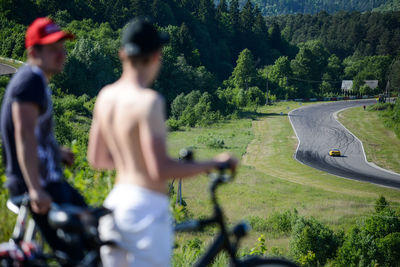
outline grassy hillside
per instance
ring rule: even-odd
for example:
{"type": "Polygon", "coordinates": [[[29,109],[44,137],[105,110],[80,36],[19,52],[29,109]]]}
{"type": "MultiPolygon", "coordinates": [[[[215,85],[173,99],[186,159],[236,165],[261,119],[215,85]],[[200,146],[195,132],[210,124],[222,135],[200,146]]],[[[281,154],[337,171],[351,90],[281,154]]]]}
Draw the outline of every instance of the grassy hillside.
{"type": "MultiPolygon", "coordinates": [[[[297,211],[300,216],[313,217],[337,231],[343,230],[346,232],[360,220],[368,217],[374,210],[375,200],[382,195],[395,207],[400,207],[400,191],[365,183],[336,177],[311,168],[294,160],[293,154],[297,145],[297,140],[287,116],[289,111],[300,106],[299,103],[289,102],[262,107],[244,114],[243,118],[221,123],[208,128],[189,128],[185,130],[170,133],[168,139],[169,152],[173,156],[177,156],[180,148],[189,146],[194,148],[196,159],[204,159],[215,155],[223,151],[230,151],[242,160],[235,181],[219,189],[218,195],[225,210],[229,222],[233,223],[246,219],[258,225],[244,241],[241,247],[249,249],[256,246],[257,239],[261,234],[265,235],[268,253],[288,254],[290,234],[278,231],[271,224],[281,213],[297,211]]],[[[190,216],[198,218],[212,214],[208,193],[208,179],[205,175],[183,181],[183,194],[190,216]]],[[[379,121],[372,121],[373,116],[364,116],[363,110],[351,109],[340,114],[340,118],[348,118],[352,121],[364,120],[364,125],[376,125],[372,136],[382,136],[385,129],[379,126],[379,121]]],[[[215,229],[210,229],[200,234],[177,234],[176,241],[181,245],[196,237],[207,242],[212,239],[215,229]]],[[[1,240],[6,240],[10,235],[15,216],[2,209],[3,225],[0,229],[1,240]]],[[[0,194],[0,205],[5,206],[6,194],[0,194]]],[[[396,149],[394,144],[382,146],[381,150],[396,149]]],[[[180,246],[176,255],[185,256],[180,246]]],[[[400,164],[394,160],[393,171],[400,164]]],[[[349,129],[353,127],[344,122],[349,129]]],[[[371,128],[365,127],[365,133],[371,128]]]]}
{"type": "Polygon", "coordinates": [[[381,167],[395,172],[400,173],[400,139],[395,135],[394,131],[389,129],[384,126],[383,120],[376,111],[364,111],[362,107],[355,108],[349,109],[338,114],[339,121],[343,124],[362,141],[368,161],[372,162],[381,167]]]}
{"type": "MultiPolygon", "coordinates": [[[[375,200],[382,194],[388,200],[399,205],[400,201],[399,191],[361,182],[341,178],[327,174],[304,165],[298,162],[292,157],[297,145],[297,140],[287,117],[288,111],[298,107],[299,103],[280,103],[271,107],[264,107],[258,110],[258,115],[252,120],[240,120],[210,128],[206,130],[196,129],[189,132],[175,132],[170,136],[169,141],[175,147],[179,143],[178,147],[194,145],[199,156],[215,154],[223,150],[233,150],[234,154],[240,155],[246,142],[250,142],[242,158],[240,168],[235,181],[220,190],[220,197],[229,219],[232,223],[252,216],[256,216],[261,219],[270,217],[288,210],[296,209],[300,215],[308,217],[312,216],[333,228],[346,230],[372,211],[375,200]],[[234,140],[235,146],[229,145],[224,149],[204,150],[196,141],[202,136],[211,133],[229,141],[231,134],[239,134],[245,137],[244,133],[250,131],[254,138],[239,138],[234,140]]],[[[189,211],[197,216],[203,216],[211,212],[208,205],[207,184],[207,177],[196,178],[183,181],[183,194],[188,206],[189,211]]],[[[251,236],[244,241],[244,246],[252,247],[261,233],[267,237],[267,248],[278,247],[283,251],[287,250],[289,238],[284,234],[252,231],[251,236]]],[[[211,237],[209,233],[199,236],[203,238],[211,237]]],[[[188,237],[180,234],[178,240],[184,239],[188,237]]]]}

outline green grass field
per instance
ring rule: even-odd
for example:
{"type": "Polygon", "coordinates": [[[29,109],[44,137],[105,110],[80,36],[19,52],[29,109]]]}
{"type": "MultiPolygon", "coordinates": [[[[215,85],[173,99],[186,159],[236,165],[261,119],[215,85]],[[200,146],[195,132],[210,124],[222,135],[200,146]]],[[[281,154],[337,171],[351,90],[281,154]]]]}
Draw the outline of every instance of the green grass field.
{"type": "Polygon", "coordinates": [[[400,140],[392,130],[384,127],[382,120],[381,120],[377,111],[365,111],[360,107],[346,110],[338,114],[339,121],[343,124],[363,142],[364,148],[369,162],[372,162],[381,167],[390,170],[400,173],[400,140]]]}
{"type": "MultiPolygon", "coordinates": [[[[266,218],[277,212],[296,209],[303,216],[312,216],[325,223],[335,230],[342,229],[346,231],[360,219],[372,211],[375,200],[382,195],[394,205],[399,205],[400,201],[399,191],[366,183],[340,178],[314,169],[298,162],[292,157],[298,143],[287,116],[288,111],[298,107],[300,103],[279,103],[275,105],[263,107],[258,110],[258,116],[254,119],[244,119],[221,124],[207,129],[193,129],[188,132],[175,132],[169,135],[170,155],[176,155],[178,148],[189,146],[194,147],[199,159],[225,151],[231,151],[238,157],[242,155],[239,171],[235,181],[221,189],[219,195],[225,209],[228,218],[231,223],[253,216],[266,218]],[[227,145],[225,149],[207,149],[197,142],[203,136],[210,133],[225,140],[227,145]]],[[[207,186],[208,181],[205,176],[183,181],[183,196],[188,205],[189,212],[197,216],[204,216],[211,213],[208,199],[207,186]]],[[[267,248],[278,247],[284,251],[288,248],[288,236],[278,236],[272,233],[253,232],[245,241],[244,246],[252,247],[256,243],[258,235],[263,234],[267,237],[267,248]]],[[[192,236],[179,234],[177,239],[181,241],[192,236]]],[[[209,237],[210,233],[200,235],[201,239],[209,237]]]]}

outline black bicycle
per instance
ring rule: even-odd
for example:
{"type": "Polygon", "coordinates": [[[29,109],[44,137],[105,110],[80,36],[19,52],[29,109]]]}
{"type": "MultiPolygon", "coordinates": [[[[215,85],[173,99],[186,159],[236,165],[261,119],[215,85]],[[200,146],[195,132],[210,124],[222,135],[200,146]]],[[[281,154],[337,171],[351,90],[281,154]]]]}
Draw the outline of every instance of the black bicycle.
{"type": "MultiPolygon", "coordinates": [[[[212,263],[218,254],[223,251],[226,251],[230,259],[230,266],[237,267],[265,266],[286,267],[297,267],[298,265],[288,260],[281,258],[269,257],[267,258],[259,256],[251,256],[243,258],[238,258],[237,253],[240,239],[244,237],[250,230],[250,226],[246,223],[243,222],[238,224],[231,229],[228,229],[225,222],[223,211],[218,202],[216,191],[219,186],[231,181],[233,180],[233,175],[227,172],[230,166],[226,164],[219,166],[218,171],[210,174],[211,181],[210,186],[210,195],[214,211],[212,216],[206,219],[196,220],[189,220],[175,225],[175,231],[179,232],[184,231],[200,231],[210,225],[216,225],[219,227],[219,231],[213,243],[209,246],[207,250],[198,260],[194,265],[196,267],[205,267],[212,263]]],[[[192,160],[192,152],[184,150],[185,151],[181,151],[181,158],[188,161],[192,160]]]]}
{"type": "Polygon", "coordinates": [[[100,247],[104,245],[113,245],[113,242],[104,242],[100,240],[98,230],[98,224],[100,217],[110,213],[111,211],[103,207],[96,208],[90,207],[79,207],[66,204],[60,205],[53,203],[49,212],[48,217],[49,223],[52,228],[57,229],[57,236],[64,242],[66,246],[81,247],[84,253],[84,257],[78,260],[73,259],[63,252],[59,251],[53,251],[48,253],[44,252],[42,239],[38,241],[37,228],[34,221],[29,218],[29,196],[27,194],[11,198],[7,202],[7,207],[12,211],[18,215],[12,236],[9,242],[0,244],[0,266],[48,266],[57,263],[61,265],[76,266],[101,266],[100,251],[100,247]]]}

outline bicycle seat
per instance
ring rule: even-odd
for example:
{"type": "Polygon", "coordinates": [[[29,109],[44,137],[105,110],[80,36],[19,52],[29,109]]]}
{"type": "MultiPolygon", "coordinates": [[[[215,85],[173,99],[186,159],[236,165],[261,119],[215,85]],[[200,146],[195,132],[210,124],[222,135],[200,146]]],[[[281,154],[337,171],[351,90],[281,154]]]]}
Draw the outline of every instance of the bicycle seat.
{"type": "Polygon", "coordinates": [[[97,226],[98,224],[99,218],[111,212],[111,211],[103,207],[98,208],[94,208],[80,207],[79,207],[66,204],[62,205],[53,205],[54,207],[49,211],[48,218],[50,226],[56,229],[61,229],[67,231],[75,232],[79,232],[86,228],[90,226],[97,226]]]}
{"type": "Polygon", "coordinates": [[[82,230],[82,223],[80,217],[84,210],[83,208],[69,205],[53,205],[48,214],[48,220],[51,227],[55,229],[60,229],[68,231],[72,231],[74,232],[82,230]]]}

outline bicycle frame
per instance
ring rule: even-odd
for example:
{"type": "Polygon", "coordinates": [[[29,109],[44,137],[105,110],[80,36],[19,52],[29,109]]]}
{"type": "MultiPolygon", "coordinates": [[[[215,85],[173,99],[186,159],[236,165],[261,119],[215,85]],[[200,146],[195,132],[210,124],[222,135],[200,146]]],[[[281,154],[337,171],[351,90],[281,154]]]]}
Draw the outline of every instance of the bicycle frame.
{"type": "Polygon", "coordinates": [[[33,219],[29,217],[28,223],[26,223],[28,218],[29,210],[29,195],[23,195],[13,198],[9,199],[6,204],[8,209],[17,215],[17,220],[15,225],[13,231],[11,239],[17,244],[21,241],[32,242],[35,238],[37,231],[36,225],[33,219]]]}
{"type": "Polygon", "coordinates": [[[212,244],[208,248],[206,252],[200,257],[194,265],[196,267],[204,267],[209,265],[222,250],[226,251],[230,259],[230,266],[237,267],[268,266],[293,267],[298,267],[295,263],[281,258],[266,258],[258,256],[252,256],[240,259],[236,256],[240,239],[245,236],[246,236],[250,229],[250,227],[246,222],[239,223],[231,230],[227,230],[222,209],[219,204],[216,195],[216,190],[219,185],[226,183],[232,179],[232,176],[223,172],[230,166],[220,166],[218,174],[211,174],[212,181],[210,188],[210,192],[212,203],[214,207],[214,213],[210,218],[202,220],[191,220],[175,225],[175,231],[187,231],[200,230],[208,225],[217,224],[220,230],[212,244]],[[232,241],[232,236],[236,239],[232,241]]]}
{"type": "MultiPolygon", "coordinates": [[[[63,205],[58,205],[52,202],[52,206],[49,212],[49,222],[51,226],[61,232],[67,237],[71,237],[71,235],[78,235],[82,242],[90,242],[90,246],[86,247],[87,251],[86,255],[78,262],[74,262],[63,252],[59,251],[55,251],[51,254],[43,254],[43,245],[41,241],[39,248],[40,255],[44,259],[55,259],[57,262],[68,263],[74,266],[97,266],[100,259],[99,249],[103,245],[113,245],[112,241],[106,242],[102,242],[97,235],[97,228],[96,223],[100,217],[111,212],[104,208],[89,208],[75,207],[67,204],[63,205]]],[[[7,207],[13,212],[17,214],[17,219],[10,242],[19,247],[21,241],[30,243],[35,240],[37,229],[34,219],[30,218],[27,225],[30,201],[28,194],[23,195],[14,197],[7,201],[7,207]]]]}
{"type": "Polygon", "coordinates": [[[211,263],[214,258],[223,250],[227,252],[231,261],[231,265],[235,266],[239,266],[239,260],[236,256],[239,240],[247,234],[250,227],[245,223],[238,223],[231,232],[227,230],[222,209],[219,204],[216,195],[216,190],[218,186],[231,180],[231,176],[224,173],[222,168],[218,174],[212,174],[211,177],[213,180],[210,187],[210,192],[212,203],[214,207],[214,212],[212,217],[204,220],[190,220],[177,225],[176,224],[175,231],[181,231],[200,230],[208,225],[217,224],[220,231],[214,241],[207,250],[194,265],[196,267],[201,267],[206,266],[211,263]],[[233,243],[230,238],[233,235],[236,239],[233,243]]]}

